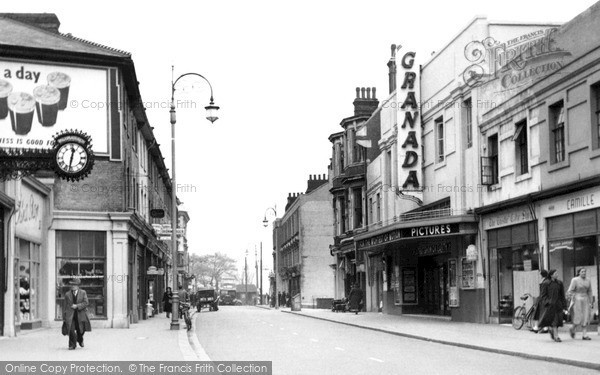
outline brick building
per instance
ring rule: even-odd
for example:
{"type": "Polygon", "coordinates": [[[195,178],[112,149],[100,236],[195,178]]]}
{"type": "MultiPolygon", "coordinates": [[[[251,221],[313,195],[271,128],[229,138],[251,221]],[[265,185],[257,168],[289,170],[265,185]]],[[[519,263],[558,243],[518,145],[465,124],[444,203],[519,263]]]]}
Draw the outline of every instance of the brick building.
{"type": "Polygon", "coordinates": [[[58,71],[70,77],[69,106],[59,112],[56,124],[51,128],[40,127],[35,121],[29,135],[10,134],[15,141],[34,136],[41,139],[64,129],[80,129],[92,137],[95,160],[94,169],[84,181],[72,182],[58,179],[52,174],[42,172],[31,178],[3,183],[1,190],[3,236],[8,244],[3,262],[11,266],[2,268],[0,278],[7,289],[3,296],[3,335],[13,336],[21,329],[39,326],[60,326],[62,318],[62,304],[69,279],[79,277],[90,301],[89,312],[94,327],[119,328],[146,318],[145,304],[150,300],[160,300],[171,262],[168,244],[158,239],[152,224],[170,222],[171,182],[160,150],[143,108],[133,61],[128,53],[60,33],[58,18],[53,14],[0,14],[0,64],[4,72],[8,70],[15,73],[9,82],[15,90],[27,91],[32,89],[34,82],[25,82],[24,78],[44,77],[52,71],[58,71]],[[39,235],[27,237],[14,223],[13,217],[28,205],[18,205],[20,191],[30,195],[37,206],[43,206],[39,235]],[[31,285],[29,294],[37,294],[35,313],[19,314],[21,299],[18,292],[26,278],[31,285]],[[154,209],[164,209],[165,218],[152,218],[149,212],[154,209]],[[38,280],[33,283],[29,274],[35,270],[38,280]]]}

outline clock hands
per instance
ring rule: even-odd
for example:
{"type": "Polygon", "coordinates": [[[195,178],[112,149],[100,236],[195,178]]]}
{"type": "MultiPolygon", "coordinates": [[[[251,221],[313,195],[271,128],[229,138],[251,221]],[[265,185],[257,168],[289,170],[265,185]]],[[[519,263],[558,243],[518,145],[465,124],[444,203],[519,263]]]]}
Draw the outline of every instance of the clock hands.
{"type": "Polygon", "coordinates": [[[69,165],[69,171],[73,170],[72,169],[72,164],[74,156],[75,150],[74,146],[71,146],[71,153],[69,165]]]}

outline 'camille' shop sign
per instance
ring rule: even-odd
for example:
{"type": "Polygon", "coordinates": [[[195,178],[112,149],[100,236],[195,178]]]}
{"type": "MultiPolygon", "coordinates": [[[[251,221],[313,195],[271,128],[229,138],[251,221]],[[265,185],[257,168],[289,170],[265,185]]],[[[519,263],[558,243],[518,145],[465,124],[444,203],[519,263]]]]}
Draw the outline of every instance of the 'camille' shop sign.
{"type": "Polygon", "coordinates": [[[357,241],[357,249],[359,249],[388,243],[403,239],[418,238],[440,236],[459,233],[459,224],[455,223],[451,224],[440,224],[436,225],[402,228],[397,229],[369,238],[357,241]]]}

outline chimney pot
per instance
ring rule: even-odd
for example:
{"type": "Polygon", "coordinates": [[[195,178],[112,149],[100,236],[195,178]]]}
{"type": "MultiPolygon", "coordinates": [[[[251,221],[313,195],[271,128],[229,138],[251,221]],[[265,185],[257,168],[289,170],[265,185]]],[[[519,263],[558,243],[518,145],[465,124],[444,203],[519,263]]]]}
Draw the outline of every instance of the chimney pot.
{"type": "Polygon", "coordinates": [[[367,94],[367,99],[370,99],[371,97],[371,88],[367,88],[366,90],[367,94]]]}
{"type": "Polygon", "coordinates": [[[372,90],[372,98],[375,99],[376,99],[376,87],[373,87],[372,90]]]}
{"type": "Polygon", "coordinates": [[[396,44],[392,44],[391,47],[391,57],[392,59],[395,58],[396,50],[396,44]]]}
{"type": "Polygon", "coordinates": [[[358,87],[356,87],[356,98],[360,98],[360,88],[358,87]]]}
{"type": "Polygon", "coordinates": [[[361,88],[361,94],[363,99],[365,99],[365,88],[363,88],[365,87],[361,88]]]}

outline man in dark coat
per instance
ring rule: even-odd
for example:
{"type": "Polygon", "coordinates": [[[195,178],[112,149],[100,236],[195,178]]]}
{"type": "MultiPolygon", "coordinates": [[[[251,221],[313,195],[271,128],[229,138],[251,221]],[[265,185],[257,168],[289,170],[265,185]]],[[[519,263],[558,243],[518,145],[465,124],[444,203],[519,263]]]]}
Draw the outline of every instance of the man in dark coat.
{"type": "Polygon", "coordinates": [[[75,350],[78,342],[81,347],[84,347],[83,335],[87,331],[91,331],[91,325],[87,314],[88,298],[85,290],[80,290],[79,286],[82,282],[78,279],[74,279],[69,282],[71,290],[66,293],[63,310],[63,320],[66,324],[67,330],[69,333],[69,350],[75,350]]]}
{"type": "Polygon", "coordinates": [[[561,342],[561,340],[558,336],[558,328],[563,326],[564,311],[567,307],[567,305],[563,283],[557,278],[558,275],[556,270],[549,270],[549,276],[551,280],[547,285],[545,294],[542,299],[543,307],[543,311],[541,314],[539,325],[540,328],[547,327],[551,327],[550,334],[552,339],[557,342],[561,342]]]}
{"type": "Polygon", "coordinates": [[[359,287],[355,284],[354,284],[350,292],[348,299],[349,306],[349,310],[355,312],[355,314],[358,314],[358,312],[361,308],[361,303],[363,299],[363,294],[362,290],[358,288],[359,287]]]}

